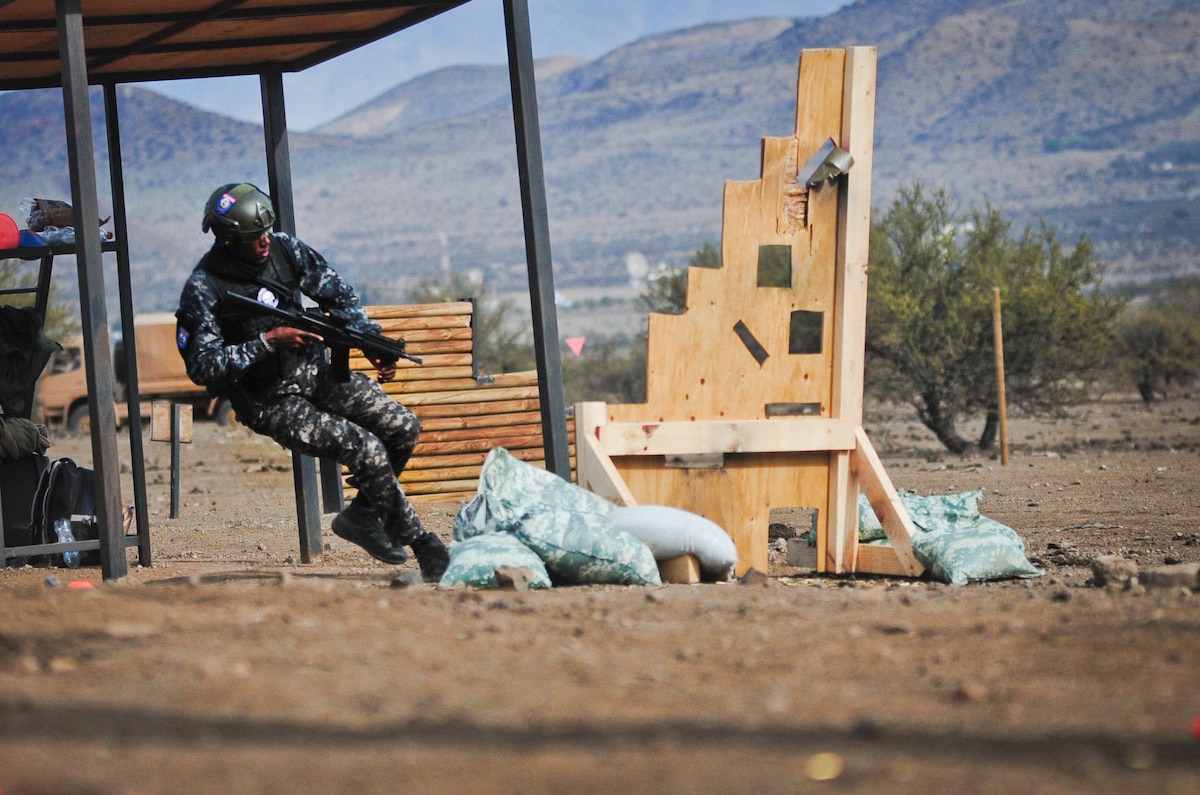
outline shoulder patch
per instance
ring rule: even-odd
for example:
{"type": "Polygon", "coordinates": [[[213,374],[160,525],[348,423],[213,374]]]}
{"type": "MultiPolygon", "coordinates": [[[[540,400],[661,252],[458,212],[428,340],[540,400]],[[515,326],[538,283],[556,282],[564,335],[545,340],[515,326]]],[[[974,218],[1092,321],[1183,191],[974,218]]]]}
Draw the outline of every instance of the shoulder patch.
{"type": "Polygon", "coordinates": [[[190,333],[188,329],[181,324],[177,324],[176,337],[177,348],[182,351],[186,348],[190,340],[190,333]]]}

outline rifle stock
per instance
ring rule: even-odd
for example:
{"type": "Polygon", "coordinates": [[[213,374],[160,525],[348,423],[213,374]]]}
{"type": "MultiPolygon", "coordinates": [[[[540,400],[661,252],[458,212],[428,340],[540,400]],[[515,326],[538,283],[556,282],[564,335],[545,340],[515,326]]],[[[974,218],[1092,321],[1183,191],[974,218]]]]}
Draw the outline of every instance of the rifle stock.
{"type": "Polygon", "coordinates": [[[226,295],[234,305],[254,314],[265,315],[281,320],[284,325],[319,335],[330,350],[331,365],[338,381],[349,381],[349,348],[359,348],[368,359],[377,359],[386,364],[393,364],[401,358],[420,364],[423,359],[407,354],[404,340],[394,340],[380,334],[347,328],[318,311],[296,311],[270,305],[227,290],[226,295]]]}

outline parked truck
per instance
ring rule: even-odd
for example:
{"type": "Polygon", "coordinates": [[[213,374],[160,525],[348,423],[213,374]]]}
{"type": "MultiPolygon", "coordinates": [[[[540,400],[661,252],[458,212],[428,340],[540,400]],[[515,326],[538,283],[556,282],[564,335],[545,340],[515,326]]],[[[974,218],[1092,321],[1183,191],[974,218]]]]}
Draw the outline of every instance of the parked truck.
{"type": "MultiPolygon", "coordinates": [[[[211,398],[203,388],[193,383],[188,376],[175,342],[175,317],[167,312],[135,316],[139,402],[143,420],[149,420],[152,402],[160,401],[192,404],[195,417],[212,419],[223,425],[228,424],[231,414],[228,401],[211,398]]],[[[90,424],[82,338],[72,337],[60,341],[64,350],[53,357],[38,384],[36,400],[43,423],[64,426],[71,432],[86,431],[90,424]]],[[[125,402],[127,377],[122,342],[117,342],[113,355],[114,379],[117,396],[116,413],[118,423],[122,424],[128,420],[128,407],[125,402]]]]}

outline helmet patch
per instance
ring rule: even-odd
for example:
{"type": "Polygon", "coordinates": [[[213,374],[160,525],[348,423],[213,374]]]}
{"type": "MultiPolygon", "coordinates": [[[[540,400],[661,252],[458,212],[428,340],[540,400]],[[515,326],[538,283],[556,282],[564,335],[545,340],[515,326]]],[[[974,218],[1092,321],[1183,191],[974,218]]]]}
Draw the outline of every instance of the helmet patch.
{"type": "Polygon", "coordinates": [[[181,325],[177,325],[176,336],[176,341],[178,349],[182,351],[186,348],[190,340],[190,333],[187,328],[181,325]]]}
{"type": "Polygon", "coordinates": [[[225,215],[231,210],[236,203],[237,200],[229,193],[224,193],[219,198],[215,204],[215,211],[220,215],[225,215]]]}
{"type": "Polygon", "coordinates": [[[278,298],[268,287],[261,287],[257,295],[257,300],[262,303],[272,307],[278,307],[279,303],[278,298]]]}

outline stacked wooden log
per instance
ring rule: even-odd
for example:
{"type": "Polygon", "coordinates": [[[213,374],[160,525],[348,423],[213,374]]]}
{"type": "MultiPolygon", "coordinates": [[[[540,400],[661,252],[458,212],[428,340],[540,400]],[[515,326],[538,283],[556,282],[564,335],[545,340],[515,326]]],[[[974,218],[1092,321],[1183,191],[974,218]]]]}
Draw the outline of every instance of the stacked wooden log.
{"type": "MultiPolygon", "coordinates": [[[[422,425],[420,441],[399,480],[412,501],[455,502],[470,498],[476,491],[481,465],[492,447],[505,447],[514,457],[545,467],[537,371],[482,375],[475,370],[471,302],[448,303],[366,307],[367,314],[381,326],[385,335],[406,340],[408,353],[421,358],[423,364],[400,360],[396,379],[384,386],[385,390],[416,413],[422,425]]],[[[372,367],[357,350],[352,352],[351,369],[371,371],[372,367]]],[[[568,420],[569,438],[573,438],[573,422],[568,420]]],[[[574,447],[569,450],[574,461],[574,447]]]]}

